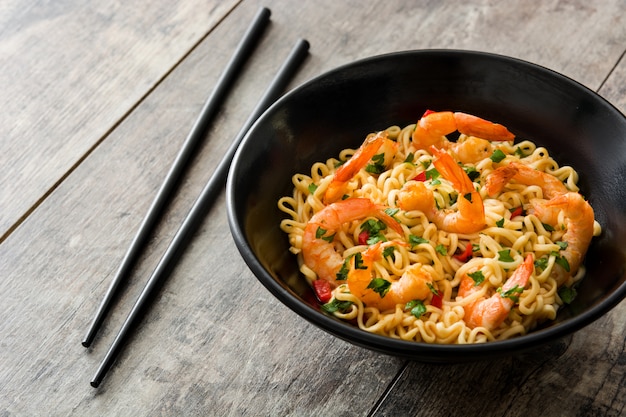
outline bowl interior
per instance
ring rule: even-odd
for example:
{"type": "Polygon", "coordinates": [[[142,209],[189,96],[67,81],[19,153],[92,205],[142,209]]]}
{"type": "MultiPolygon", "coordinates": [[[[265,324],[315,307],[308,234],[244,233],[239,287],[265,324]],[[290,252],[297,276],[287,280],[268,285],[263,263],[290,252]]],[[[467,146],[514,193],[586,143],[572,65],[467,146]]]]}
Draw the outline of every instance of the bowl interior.
{"type": "Polygon", "coordinates": [[[501,351],[522,350],[570,333],[592,322],[622,300],[626,294],[626,169],[626,119],[619,111],[587,88],[550,70],[508,57],[465,51],[412,51],[370,58],[337,69],[312,80],[284,96],[261,117],[246,136],[233,162],[227,188],[229,220],[235,241],[244,259],[261,282],[287,306],[325,330],[356,344],[380,351],[424,360],[445,361],[462,349],[465,358],[473,358],[501,351]],[[285,215],[277,209],[277,199],[292,192],[291,176],[297,172],[308,173],[312,164],[338,154],[344,148],[357,147],[368,133],[394,125],[404,126],[415,122],[426,109],[462,111],[505,124],[520,139],[528,139],[546,148],[561,165],[571,165],[579,172],[581,191],[589,200],[603,229],[602,237],[594,239],[585,262],[588,272],[573,303],[560,311],[557,320],[524,337],[477,346],[440,346],[398,341],[369,334],[321,313],[314,297],[305,281],[299,275],[295,257],[288,250],[287,237],[278,227],[285,215]]]}

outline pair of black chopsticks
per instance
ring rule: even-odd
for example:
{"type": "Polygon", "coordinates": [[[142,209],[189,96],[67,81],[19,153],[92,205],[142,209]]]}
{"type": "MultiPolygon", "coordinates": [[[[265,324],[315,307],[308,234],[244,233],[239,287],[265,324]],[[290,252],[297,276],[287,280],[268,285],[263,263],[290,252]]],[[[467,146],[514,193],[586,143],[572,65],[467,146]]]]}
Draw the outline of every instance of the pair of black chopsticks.
{"type": "MultiPolygon", "coordinates": [[[[167,277],[200,223],[223,188],[230,164],[239,145],[248,130],[256,120],[282,93],[308,53],[309,43],[301,38],[294,47],[220,162],[218,166],[192,207],[154,271],[112,344],[91,382],[92,387],[98,387],[120,351],[133,326],[137,323],[157,289],[167,277]]],[[[204,136],[211,121],[248,57],[254,49],[261,34],[269,23],[270,9],[261,8],[240,42],[192,128],[145,217],[97,311],[92,323],[82,342],[83,346],[89,347],[111,306],[112,301],[121,282],[126,278],[135,262],[177,185],[197,145],[204,136]]]]}

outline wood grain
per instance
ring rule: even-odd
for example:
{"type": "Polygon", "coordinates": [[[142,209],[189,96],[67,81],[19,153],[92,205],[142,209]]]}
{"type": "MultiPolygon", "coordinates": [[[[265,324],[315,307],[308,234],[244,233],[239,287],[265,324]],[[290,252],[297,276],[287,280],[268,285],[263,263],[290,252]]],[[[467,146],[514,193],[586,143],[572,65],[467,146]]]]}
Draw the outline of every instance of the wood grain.
{"type": "Polygon", "coordinates": [[[56,186],[109,132],[172,68],[198,42],[227,14],[237,1],[187,1],[183,2],[157,1],[149,3],[112,1],[86,2],[75,1],[49,2],[10,0],[4,2],[0,16],[0,106],[0,165],[4,168],[0,174],[0,241],[40,202],[41,198],[56,186]]]}
{"type": "MultiPolygon", "coordinates": [[[[108,86],[101,91],[109,103],[120,102],[112,84],[142,85],[125,106],[133,111],[118,124],[119,115],[99,115],[98,127],[111,130],[91,153],[77,144],[80,134],[70,132],[75,144],[57,147],[62,183],[47,196],[45,183],[54,176],[50,170],[31,180],[38,192],[27,192],[14,203],[3,194],[12,207],[31,207],[33,195],[42,202],[0,246],[0,405],[1,415],[177,415],[376,416],[433,415],[624,415],[626,305],[623,301],[612,313],[571,337],[522,356],[468,364],[436,365],[410,362],[352,346],[317,329],[274,299],[255,279],[237,253],[229,233],[223,197],[216,203],[130,342],[98,390],[89,387],[90,378],[175,230],[297,37],[305,37],[312,43],[311,54],[292,86],[344,63],[375,54],[418,48],[452,48],[482,50],[515,56],[560,71],[599,92],[622,111],[626,110],[624,48],[626,7],[622,1],[558,1],[535,4],[482,1],[306,1],[300,2],[244,0],[178,65],[172,63],[180,56],[172,52],[158,68],[174,68],[166,77],[156,68],[132,69],[134,76],[114,73],[90,75],[84,66],[97,58],[88,58],[69,78],[79,83],[92,76],[108,86]],[[272,24],[203,143],[180,189],[92,348],[86,351],[79,343],[132,237],[200,109],[247,24],[261,5],[272,9],[272,24]],[[81,162],[71,172],[68,160],[81,162]],[[146,98],[133,106],[148,89],[146,98]]],[[[161,42],[182,43],[181,39],[152,41],[141,35],[140,12],[153,3],[135,2],[128,14],[128,31],[134,33],[136,53],[149,61],[161,42]]],[[[76,9],[57,6],[58,21],[52,6],[40,10],[44,23],[59,30],[76,9]]],[[[49,126],[59,125],[74,112],[79,120],[94,111],[65,103],[61,113],[44,115],[49,126]]],[[[6,175],[29,175],[29,168],[13,162],[6,175]]],[[[71,90],[71,80],[55,94],[60,97],[71,90]]],[[[27,139],[25,147],[41,149],[37,140],[27,139]]],[[[32,109],[17,124],[30,124],[32,109]]],[[[33,106],[21,96],[15,106],[33,106]]],[[[48,83],[64,79],[59,71],[48,83]]],[[[192,3],[170,7],[192,9],[192,3]]],[[[72,130],[87,129],[74,123],[72,130]]]]}

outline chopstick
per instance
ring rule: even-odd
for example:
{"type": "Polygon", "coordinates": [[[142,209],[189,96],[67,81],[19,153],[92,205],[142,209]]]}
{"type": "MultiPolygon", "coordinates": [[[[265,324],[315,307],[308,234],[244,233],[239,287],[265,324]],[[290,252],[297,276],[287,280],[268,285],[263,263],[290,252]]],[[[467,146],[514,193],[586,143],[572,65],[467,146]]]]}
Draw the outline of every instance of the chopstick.
{"type": "Polygon", "coordinates": [[[92,343],[99,328],[102,324],[121,283],[129,274],[149,236],[156,224],[182,176],[186,167],[198,144],[202,140],[211,121],[214,117],[244,64],[258,43],[260,36],[268,25],[271,12],[266,8],[260,8],[221,75],[214,89],[201,110],[200,114],[183,144],[174,162],[127,251],[106,293],[82,342],[83,347],[89,347],[92,343]]]}
{"type": "Polygon", "coordinates": [[[238,147],[248,130],[260,115],[278,98],[308,53],[309,43],[303,39],[299,39],[296,43],[285,62],[281,67],[272,82],[232,143],[181,225],[143,290],[100,365],[91,382],[94,388],[98,387],[120,351],[133,326],[137,323],[141,316],[149,305],[150,299],[168,276],[199,225],[224,186],[230,164],[238,147]]]}

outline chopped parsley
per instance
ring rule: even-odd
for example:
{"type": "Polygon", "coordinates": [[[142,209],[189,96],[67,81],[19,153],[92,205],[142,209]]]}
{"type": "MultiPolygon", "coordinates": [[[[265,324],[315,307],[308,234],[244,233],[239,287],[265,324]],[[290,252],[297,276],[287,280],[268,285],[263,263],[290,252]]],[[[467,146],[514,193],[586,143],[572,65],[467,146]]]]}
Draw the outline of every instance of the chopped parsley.
{"type": "Polygon", "coordinates": [[[508,298],[515,302],[519,302],[519,295],[523,292],[523,288],[518,286],[519,285],[515,285],[514,287],[506,291],[502,291],[500,287],[498,290],[502,298],[508,298]]]}
{"type": "Polygon", "coordinates": [[[386,154],[382,153],[380,154],[374,155],[371,160],[373,163],[367,165],[365,169],[366,171],[367,172],[375,174],[380,174],[385,171],[385,165],[384,163],[385,155],[386,154]]]}
{"type": "Polygon", "coordinates": [[[534,261],[534,264],[535,268],[539,269],[544,270],[547,268],[548,262],[548,258],[539,258],[534,261]]]}
{"type": "Polygon", "coordinates": [[[367,244],[370,245],[374,244],[378,242],[383,242],[387,240],[382,232],[388,228],[383,221],[373,219],[369,219],[361,225],[361,230],[368,233],[369,236],[367,240],[367,244]]]}
{"type": "Polygon", "coordinates": [[[482,271],[479,270],[472,273],[468,273],[467,275],[474,281],[474,285],[477,286],[484,282],[485,278],[484,273],[483,275],[482,271]]]}
{"type": "Polygon", "coordinates": [[[312,183],[307,187],[310,193],[310,194],[314,194],[318,187],[316,184],[312,183]]]}
{"type": "Polygon", "coordinates": [[[349,264],[350,260],[346,259],[343,263],[341,268],[340,269],[336,274],[336,279],[341,281],[346,280],[349,272],[349,264]]]}
{"type": "Polygon", "coordinates": [[[551,232],[553,232],[555,230],[554,227],[548,224],[544,223],[542,223],[542,225],[546,231],[551,232]]]}
{"type": "Polygon", "coordinates": [[[490,159],[495,163],[501,162],[506,156],[502,150],[496,148],[490,157],[490,159]]]}
{"type": "Polygon", "coordinates": [[[499,258],[498,259],[503,262],[513,262],[514,260],[510,253],[510,249],[508,249],[504,250],[498,251],[499,258]]]}
{"type": "Polygon", "coordinates": [[[562,287],[558,290],[558,294],[561,299],[565,304],[569,304],[574,300],[577,295],[577,292],[575,288],[571,287],[562,287]]]}
{"type": "Polygon", "coordinates": [[[504,225],[505,219],[503,218],[501,219],[497,221],[496,220],[496,225],[500,228],[502,228],[504,225]]]}
{"type": "Polygon", "coordinates": [[[343,301],[338,300],[334,297],[329,303],[323,304],[321,308],[328,313],[332,314],[336,312],[346,313],[350,310],[353,303],[350,301],[345,300],[343,301]]]}
{"type": "Polygon", "coordinates": [[[447,255],[447,251],[446,247],[442,244],[438,244],[435,249],[437,253],[442,254],[440,255],[445,256],[447,255]]]}
{"type": "Polygon", "coordinates": [[[409,235],[409,243],[410,243],[412,247],[419,245],[417,244],[428,243],[429,241],[430,240],[414,235],[409,235]]]}
{"type": "Polygon", "coordinates": [[[334,238],[335,234],[329,236],[325,236],[325,235],[327,232],[327,230],[322,228],[318,226],[317,230],[316,231],[316,238],[319,239],[321,238],[322,239],[330,243],[331,242],[335,239],[334,238]]]}
{"type": "Polygon", "coordinates": [[[440,176],[440,174],[436,168],[432,168],[434,169],[427,170],[425,171],[426,179],[435,180],[437,180],[440,176]]]}
{"type": "Polygon", "coordinates": [[[356,253],[354,256],[355,260],[355,264],[354,268],[357,269],[366,269],[368,268],[364,265],[361,253],[356,253]]]}
{"type": "Polygon", "coordinates": [[[414,160],[415,155],[412,152],[408,154],[404,161],[405,163],[409,163],[412,164],[414,160]]]}
{"type": "Polygon", "coordinates": [[[397,208],[387,208],[383,211],[387,214],[392,217],[394,217],[399,211],[399,209],[397,208]]]}
{"type": "Polygon", "coordinates": [[[389,290],[391,285],[392,284],[388,281],[382,278],[373,278],[367,287],[367,288],[371,289],[377,293],[381,296],[381,298],[385,296],[389,290]]]}
{"type": "Polygon", "coordinates": [[[552,252],[551,254],[555,256],[555,263],[559,265],[568,272],[570,271],[570,266],[568,261],[564,256],[560,256],[557,252],[552,252]]]}
{"type": "Polygon", "coordinates": [[[383,249],[383,256],[384,258],[389,257],[391,257],[392,260],[395,261],[395,254],[394,256],[395,247],[391,246],[390,246],[383,249]]]}
{"type": "Polygon", "coordinates": [[[411,314],[417,318],[421,318],[419,317],[428,311],[422,300],[413,300],[406,303],[405,307],[405,311],[410,311],[411,314]]]}
{"type": "Polygon", "coordinates": [[[435,295],[439,295],[440,293],[438,289],[431,283],[427,283],[427,285],[431,292],[435,295]]]}
{"type": "Polygon", "coordinates": [[[472,166],[463,166],[463,168],[472,182],[480,176],[480,172],[476,170],[476,168],[472,166]]]}
{"type": "Polygon", "coordinates": [[[561,241],[554,242],[559,246],[560,250],[565,250],[568,246],[568,242],[562,241],[561,241]]]}

